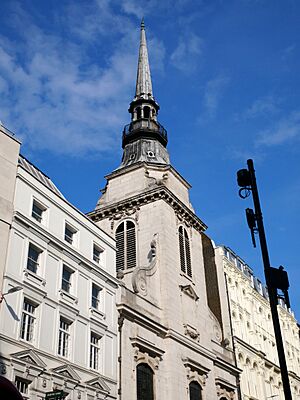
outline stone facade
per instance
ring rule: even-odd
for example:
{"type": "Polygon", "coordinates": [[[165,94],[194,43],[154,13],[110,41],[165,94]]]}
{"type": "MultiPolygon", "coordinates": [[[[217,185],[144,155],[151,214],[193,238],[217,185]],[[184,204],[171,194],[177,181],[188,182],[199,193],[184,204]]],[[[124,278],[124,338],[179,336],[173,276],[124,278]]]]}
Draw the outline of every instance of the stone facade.
{"type": "Polygon", "coordinates": [[[109,234],[117,237],[117,261],[118,277],[121,281],[117,305],[119,316],[119,399],[192,399],[192,383],[200,390],[202,400],[237,399],[236,384],[239,371],[234,362],[230,328],[225,292],[224,274],[217,271],[214,256],[207,250],[212,241],[203,234],[207,226],[195,214],[189,199],[190,184],[170,165],[166,147],[167,139],[166,130],[157,123],[158,104],[153,98],[148,60],[144,27],[142,23],[136,94],[129,108],[132,118],[131,125],[125,127],[123,135],[123,162],[119,168],[106,177],[107,183],[94,211],[88,214],[93,221],[109,234]],[[138,371],[141,364],[150,370],[152,382],[143,395],[139,394],[145,388],[137,381],[138,371]],[[208,276],[213,281],[220,290],[209,291],[207,286],[208,276]],[[130,240],[123,231],[129,224],[131,228],[130,240]],[[130,268],[126,267],[126,257],[131,257],[130,268]],[[214,274],[210,275],[209,268],[214,268],[214,274]],[[121,238],[118,245],[118,234],[121,230],[121,238]],[[121,261],[118,266],[118,253],[121,261]]]}
{"type": "Polygon", "coordinates": [[[117,398],[117,313],[115,308],[117,283],[115,277],[115,244],[114,240],[68,202],[46,176],[27,160],[20,156],[18,166],[12,179],[15,184],[12,207],[12,221],[9,235],[7,257],[4,269],[3,292],[20,285],[22,290],[6,295],[0,309],[0,373],[16,384],[25,399],[40,400],[45,399],[45,393],[55,390],[63,390],[69,400],[112,399],[117,398]]]}
{"type": "MultiPolygon", "coordinates": [[[[243,400],[254,399],[277,399],[284,400],[280,371],[268,297],[266,288],[259,279],[254,276],[251,268],[229,248],[221,246],[216,249],[218,265],[222,266],[226,275],[230,305],[235,351],[238,367],[243,371],[241,375],[241,387],[243,400]]],[[[287,309],[281,299],[278,308],[282,334],[292,394],[294,400],[300,400],[300,346],[299,327],[292,311],[287,309]]]]}

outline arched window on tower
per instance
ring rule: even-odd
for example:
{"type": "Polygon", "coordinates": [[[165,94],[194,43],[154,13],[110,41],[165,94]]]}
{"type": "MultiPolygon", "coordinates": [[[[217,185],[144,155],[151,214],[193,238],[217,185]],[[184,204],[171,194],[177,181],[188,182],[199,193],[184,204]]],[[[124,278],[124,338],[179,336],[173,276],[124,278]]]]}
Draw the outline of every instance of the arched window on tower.
{"type": "Polygon", "coordinates": [[[138,107],[136,109],[136,118],[139,119],[141,118],[141,109],[142,108],[138,107]]]}
{"type": "Polygon", "coordinates": [[[186,230],[183,226],[179,226],[179,240],[180,258],[181,270],[185,273],[190,277],[192,277],[191,260],[190,247],[189,238],[186,230]]]}
{"type": "Polygon", "coordinates": [[[153,381],[153,372],[151,368],[146,364],[142,363],[137,366],[137,400],[154,400],[153,381]]]}
{"type": "Polygon", "coordinates": [[[192,381],[189,385],[189,400],[202,400],[201,387],[199,383],[195,381],[192,381]]]}
{"type": "Polygon", "coordinates": [[[146,106],[143,108],[144,119],[145,118],[147,119],[150,118],[150,107],[146,106]]]}
{"type": "Polygon", "coordinates": [[[118,227],[116,231],[116,245],[117,249],[116,256],[116,269],[117,271],[135,267],[136,265],[136,237],[135,226],[132,221],[123,221],[118,227]]]}

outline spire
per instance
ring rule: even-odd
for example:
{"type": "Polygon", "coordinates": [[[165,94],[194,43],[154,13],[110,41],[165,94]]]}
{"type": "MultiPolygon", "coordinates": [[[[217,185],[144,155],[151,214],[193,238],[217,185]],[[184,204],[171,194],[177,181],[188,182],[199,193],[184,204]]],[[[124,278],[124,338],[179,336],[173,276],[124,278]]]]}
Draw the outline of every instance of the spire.
{"type": "Polygon", "coordinates": [[[135,96],[135,100],[140,98],[149,99],[153,99],[152,86],[148,54],[145,29],[144,17],[141,22],[140,42],[139,53],[138,65],[137,74],[136,89],[135,96]]]}
{"type": "Polygon", "coordinates": [[[168,140],[166,131],[163,126],[159,123],[157,118],[160,107],[153,97],[150,71],[145,31],[144,18],[141,22],[140,42],[138,64],[136,87],[135,97],[131,102],[128,110],[131,115],[131,122],[124,127],[122,140],[123,154],[122,162],[119,169],[139,162],[147,162],[157,164],[169,164],[169,156],[166,148],[168,140]]]}

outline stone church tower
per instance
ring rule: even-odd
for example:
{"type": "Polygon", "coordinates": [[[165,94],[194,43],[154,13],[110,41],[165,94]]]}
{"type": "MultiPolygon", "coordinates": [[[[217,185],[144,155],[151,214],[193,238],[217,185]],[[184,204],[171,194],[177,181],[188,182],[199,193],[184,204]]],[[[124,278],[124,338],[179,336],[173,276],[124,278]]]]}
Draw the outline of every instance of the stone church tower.
{"type": "Polygon", "coordinates": [[[236,387],[239,370],[235,366],[232,349],[225,286],[222,272],[217,271],[212,242],[204,233],[206,226],[195,214],[189,199],[190,184],[171,166],[167,149],[167,132],[158,121],[159,106],[153,95],[144,24],[142,21],[135,97],[128,107],[132,122],[124,128],[122,141],[123,155],[121,165],[106,177],[107,183],[94,211],[88,215],[104,230],[115,237],[117,249],[116,265],[117,275],[121,282],[118,305],[119,321],[119,400],[194,400],[237,399],[236,387]]]}

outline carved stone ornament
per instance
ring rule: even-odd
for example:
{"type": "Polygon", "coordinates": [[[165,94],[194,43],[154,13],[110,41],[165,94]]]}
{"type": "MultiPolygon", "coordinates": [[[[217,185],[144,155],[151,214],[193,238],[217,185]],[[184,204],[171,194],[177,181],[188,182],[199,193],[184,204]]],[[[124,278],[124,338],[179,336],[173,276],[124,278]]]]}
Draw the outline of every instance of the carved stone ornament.
{"type": "Polygon", "coordinates": [[[200,341],[200,335],[199,331],[195,328],[191,326],[188,324],[184,324],[185,331],[185,335],[186,335],[195,340],[198,342],[200,341]]]}
{"type": "Polygon", "coordinates": [[[195,364],[192,360],[184,359],[183,360],[186,370],[186,375],[189,383],[193,381],[197,381],[202,388],[205,386],[208,377],[209,369],[205,368],[200,365],[197,365],[198,363],[195,364]]]}
{"type": "Polygon", "coordinates": [[[217,342],[221,344],[223,339],[222,329],[221,328],[220,324],[218,320],[212,312],[213,311],[209,310],[209,314],[210,318],[212,321],[213,330],[214,338],[217,342]]]}
{"type": "Polygon", "coordinates": [[[157,266],[157,262],[158,254],[157,256],[158,238],[158,233],[155,233],[152,240],[150,244],[150,250],[148,256],[149,260],[149,264],[146,266],[136,267],[133,272],[132,279],[133,292],[143,294],[141,295],[146,296],[148,292],[147,287],[147,278],[151,276],[156,272],[157,266]]]}
{"type": "Polygon", "coordinates": [[[112,212],[110,216],[109,215],[109,219],[111,222],[111,231],[113,232],[115,221],[117,221],[124,218],[130,217],[134,215],[135,222],[138,222],[139,216],[139,210],[140,208],[136,206],[128,208],[124,208],[119,209],[117,208],[112,210],[112,212]]]}
{"type": "Polygon", "coordinates": [[[196,301],[200,298],[199,297],[196,293],[192,286],[193,285],[188,284],[186,285],[179,285],[180,288],[183,293],[184,293],[196,301]]]}
{"type": "Polygon", "coordinates": [[[152,369],[157,370],[159,367],[160,357],[158,356],[154,356],[156,357],[151,356],[147,353],[145,352],[141,352],[137,346],[135,346],[134,349],[134,360],[135,360],[137,364],[144,363],[149,365],[152,369]]]}
{"type": "Polygon", "coordinates": [[[165,173],[163,174],[161,179],[155,178],[156,177],[151,177],[148,170],[145,171],[145,176],[149,179],[150,183],[149,181],[148,187],[154,186],[154,185],[158,186],[166,184],[165,183],[168,179],[168,173],[165,173]]]}
{"type": "Polygon", "coordinates": [[[234,390],[227,389],[227,388],[219,384],[217,385],[216,386],[218,399],[223,398],[230,400],[235,400],[236,398],[234,390]]]}
{"type": "Polygon", "coordinates": [[[7,373],[7,368],[5,364],[4,363],[0,363],[0,372],[3,376],[4,375],[7,373]]]}

